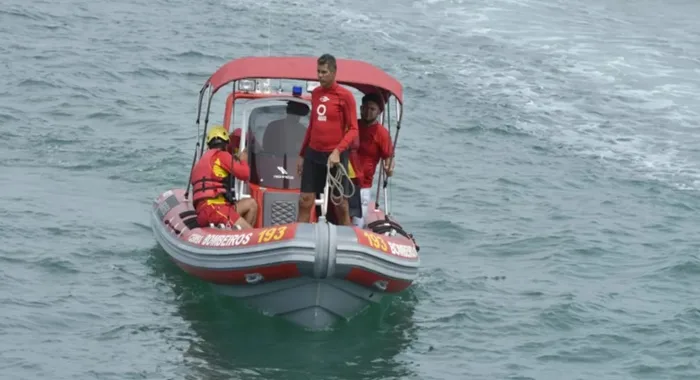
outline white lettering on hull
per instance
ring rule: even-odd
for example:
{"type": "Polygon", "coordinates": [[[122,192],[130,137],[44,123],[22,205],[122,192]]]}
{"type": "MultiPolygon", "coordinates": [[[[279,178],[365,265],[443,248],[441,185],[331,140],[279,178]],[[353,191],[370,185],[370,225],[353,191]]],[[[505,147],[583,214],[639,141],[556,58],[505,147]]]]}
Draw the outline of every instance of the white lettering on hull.
{"type": "Polygon", "coordinates": [[[224,235],[208,235],[203,238],[199,244],[204,246],[223,247],[233,247],[245,245],[249,243],[253,233],[244,233],[246,234],[224,235]]]}
{"type": "Polygon", "coordinates": [[[397,256],[408,258],[416,258],[418,255],[415,247],[401,244],[394,243],[387,240],[391,253],[397,256]]]}

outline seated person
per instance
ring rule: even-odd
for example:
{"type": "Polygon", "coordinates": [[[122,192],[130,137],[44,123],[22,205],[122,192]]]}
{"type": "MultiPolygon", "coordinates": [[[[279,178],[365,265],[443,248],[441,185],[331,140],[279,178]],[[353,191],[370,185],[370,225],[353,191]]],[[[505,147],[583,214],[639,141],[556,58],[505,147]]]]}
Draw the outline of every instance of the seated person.
{"type": "Polygon", "coordinates": [[[216,125],[208,133],[206,139],[208,149],[194,166],[192,172],[192,199],[197,216],[197,221],[200,226],[207,227],[211,223],[216,225],[223,224],[230,228],[235,226],[239,229],[253,228],[257,217],[257,204],[254,199],[249,198],[236,201],[233,189],[234,181],[232,175],[243,181],[247,181],[250,175],[250,169],[247,163],[247,153],[245,149],[234,157],[226,150],[229,144],[229,136],[227,130],[222,126],[216,125]]]}
{"type": "Polygon", "coordinates": [[[288,101],[286,110],[287,114],[286,118],[273,121],[266,127],[263,137],[262,146],[264,151],[270,153],[286,154],[290,156],[296,155],[302,143],[306,133],[306,126],[299,122],[302,117],[308,115],[310,110],[308,106],[302,103],[294,101],[288,101]]]}

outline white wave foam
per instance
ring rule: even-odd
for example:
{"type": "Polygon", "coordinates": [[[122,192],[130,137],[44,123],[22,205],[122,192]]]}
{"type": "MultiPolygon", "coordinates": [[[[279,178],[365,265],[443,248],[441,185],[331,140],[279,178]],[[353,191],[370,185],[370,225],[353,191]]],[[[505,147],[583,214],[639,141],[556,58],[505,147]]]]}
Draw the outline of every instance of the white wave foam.
{"type": "MultiPolygon", "coordinates": [[[[700,55],[699,47],[676,30],[640,28],[629,16],[592,5],[579,4],[563,12],[554,5],[518,2],[510,10],[488,8],[463,7],[453,13],[470,12],[471,18],[463,29],[465,49],[479,51],[490,45],[488,54],[464,56],[456,72],[459,83],[477,92],[477,97],[515,106],[520,112],[517,128],[549,140],[575,154],[598,158],[632,174],[660,181],[684,189],[700,189],[697,185],[700,178],[700,155],[694,147],[699,141],[695,133],[700,112],[700,81],[697,76],[697,64],[691,57],[700,55]],[[525,20],[517,9],[524,5],[535,7],[525,20]],[[487,28],[490,41],[476,39],[487,28]],[[632,28],[621,34],[619,27],[632,28]],[[479,19],[487,19],[489,24],[479,23],[479,19]]],[[[507,8],[506,2],[497,2],[501,8],[507,8]]]]}

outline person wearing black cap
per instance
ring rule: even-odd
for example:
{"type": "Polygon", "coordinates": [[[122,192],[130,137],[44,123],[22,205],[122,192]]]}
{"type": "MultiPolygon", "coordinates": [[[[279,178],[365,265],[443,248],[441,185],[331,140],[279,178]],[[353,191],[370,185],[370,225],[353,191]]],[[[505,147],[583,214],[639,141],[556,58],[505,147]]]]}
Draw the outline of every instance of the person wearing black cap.
{"type": "Polygon", "coordinates": [[[263,151],[278,154],[286,154],[292,157],[297,154],[299,148],[302,144],[306,131],[306,126],[299,122],[302,117],[308,115],[310,109],[306,104],[295,101],[288,101],[286,109],[287,114],[286,118],[273,121],[266,127],[263,137],[263,151]]]}
{"type": "Polygon", "coordinates": [[[360,228],[364,226],[367,209],[371,196],[371,190],[375,173],[380,160],[384,160],[384,170],[387,176],[392,176],[394,167],[393,160],[394,147],[389,132],[380,122],[379,115],[384,112],[385,103],[382,97],[376,93],[369,93],[362,98],[360,118],[358,122],[359,128],[359,146],[356,153],[359,168],[357,177],[360,183],[360,194],[362,209],[361,217],[353,216],[353,223],[360,228]]]}

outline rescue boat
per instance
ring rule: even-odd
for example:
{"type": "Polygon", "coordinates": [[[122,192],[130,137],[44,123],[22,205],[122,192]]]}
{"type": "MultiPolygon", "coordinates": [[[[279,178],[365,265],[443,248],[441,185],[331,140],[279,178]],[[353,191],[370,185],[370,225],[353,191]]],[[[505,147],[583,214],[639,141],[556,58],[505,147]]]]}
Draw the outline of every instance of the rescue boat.
{"type": "MultiPolygon", "coordinates": [[[[316,85],[316,57],[245,57],[225,63],[206,81],[199,94],[196,124],[199,131],[203,107],[206,101],[203,129],[196,143],[193,164],[202,153],[214,94],[227,87],[223,125],[232,134],[231,150],[247,148],[251,174],[249,182],[235,181],[235,199],[254,198],[258,205],[258,217],[253,229],[235,230],[213,225],[199,226],[190,197],[190,186],[167,190],[154,200],[151,216],[152,231],[158,243],[177,266],[187,273],[211,284],[222,294],[243,300],[265,314],[284,318],[307,329],[315,330],[328,328],[342,320],[348,320],[384,297],[395,295],[408,289],[416,278],[420,265],[419,248],[411,234],[406,232],[389,211],[388,178],[379,170],[376,195],[368,207],[363,228],[335,225],[328,214],[328,189],[317,199],[310,223],[297,223],[300,179],[296,172],[297,150],[284,152],[280,139],[302,142],[304,129],[299,136],[265,135],[265,130],[273,121],[285,119],[289,103],[311,107],[310,93],[316,85]],[[383,189],[383,202],[378,202],[383,189]]],[[[338,59],[336,81],[359,94],[374,92],[381,94],[386,103],[382,121],[392,134],[392,122],[397,130],[393,138],[395,147],[402,119],[403,86],[391,76],[375,66],[359,60],[338,59]]],[[[297,121],[306,128],[308,124],[308,113],[297,121]]]]}

